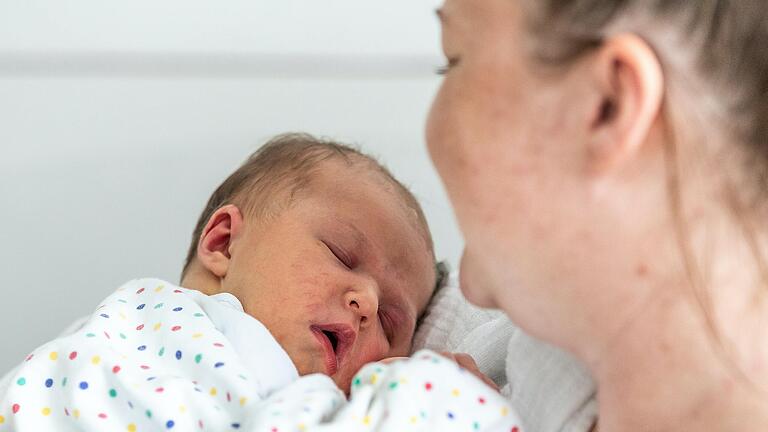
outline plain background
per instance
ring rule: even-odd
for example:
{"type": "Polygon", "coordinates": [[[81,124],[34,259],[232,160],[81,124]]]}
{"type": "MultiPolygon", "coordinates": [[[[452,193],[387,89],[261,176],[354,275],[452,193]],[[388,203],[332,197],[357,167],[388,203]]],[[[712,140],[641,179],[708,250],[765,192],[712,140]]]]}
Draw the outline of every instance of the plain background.
{"type": "Polygon", "coordinates": [[[438,0],[230,0],[224,3],[193,0],[133,0],[129,2],[0,0],[0,290],[0,375],[22,360],[27,353],[56,335],[76,318],[92,311],[104,297],[127,280],[139,277],[161,277],[176,283],[194,223],[210,193],[246,157],[272,135],[289,131],[304,131],[353,143],[378,157],[421,199],[435,238],[437,255],[456,265],[463,244],[443,190],[425,151],[423,128],[427,112],[440,80],[433,71],[441,65],[438,25],[433,13],[438,0]]]}

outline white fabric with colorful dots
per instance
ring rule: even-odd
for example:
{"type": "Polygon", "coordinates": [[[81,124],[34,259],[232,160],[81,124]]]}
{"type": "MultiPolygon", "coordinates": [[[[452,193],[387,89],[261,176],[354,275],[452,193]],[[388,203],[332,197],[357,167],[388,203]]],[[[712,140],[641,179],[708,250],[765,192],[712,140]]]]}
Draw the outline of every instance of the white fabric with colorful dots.
{"type": "Polygon", "coordinates": [[[519,422],[506,400],[458,365],[429,351],[418,352],[412,359],[387,365],[376,363],[365,366],[354,379],[350,402],[327,375],[311,375],[299,378],[290,358],[261,323],[243,312],[240,302],[229,294],[209,296],[156,279],[142,279],[129,282],[108,298],[78,331],[37,348],[4,382],[6,389],[0,388],[0,431],[214,431],[237,430],[276,432],[295,431],[421,430],[426,431],[521,431],[519,422]]]}
{"type": "Polygon", "coordinates": [[[338,431],[423,431],[427,432],[476,431],[522,432],[519,418],[512,410],[508,401],[469,372],[455,363],[431,351],[421,350],[408,359],[389,364],[377,363],[368,364],[353,378],[349,403],[326,375],[308,375],[260,403],[249,430],[276,432],[315,431],[325,432],[338,431]]]}

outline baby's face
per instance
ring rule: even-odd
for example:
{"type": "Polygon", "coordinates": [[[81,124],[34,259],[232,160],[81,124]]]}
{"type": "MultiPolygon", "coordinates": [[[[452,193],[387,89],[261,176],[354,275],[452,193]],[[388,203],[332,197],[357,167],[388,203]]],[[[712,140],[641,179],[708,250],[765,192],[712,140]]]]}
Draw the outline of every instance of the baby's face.
{"type": "Polygon", "coordinates": [[[300,374],[323,373],[331,376],[341,389],[348,391],[352,377],[364,363],[392,356],[403,356],[409,353],[417,318],[427,305],[435,283],[433,256],[421,231],[415,215],[384,180],[360,167],[352,167],[330,161],[325,163],[309,190],[300,193],[291,207],[268,222],[247,221],[242,234],[232,239],[230,264],[223,282],[223,289],[236,295],[242,302],[246,312],[257,318],[267,327],[293,360],[300,374]]]}

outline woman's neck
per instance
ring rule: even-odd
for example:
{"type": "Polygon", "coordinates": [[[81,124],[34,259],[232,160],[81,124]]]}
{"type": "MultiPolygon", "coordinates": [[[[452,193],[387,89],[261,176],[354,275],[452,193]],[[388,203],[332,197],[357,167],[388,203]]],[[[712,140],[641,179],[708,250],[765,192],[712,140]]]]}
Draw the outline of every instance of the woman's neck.
{"type": "Polygon", "coordinates": [[[660,298],[638,315],[599,357],[601,361],[590,365],[598,384],[599,414],[598,426],[601,432],[638,430],[649,431],[671,431],[692,430],[725,431],[768,430],[768,393],[762,393],[740,373],[709,328],[702,310],[692,299],[680,296],[670,299],[660,298]]]}

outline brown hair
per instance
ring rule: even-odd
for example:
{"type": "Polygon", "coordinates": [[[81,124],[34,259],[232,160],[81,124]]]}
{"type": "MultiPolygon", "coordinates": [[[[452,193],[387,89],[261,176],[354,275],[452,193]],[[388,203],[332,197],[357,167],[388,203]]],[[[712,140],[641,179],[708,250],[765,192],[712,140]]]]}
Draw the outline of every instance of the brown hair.
{"type": "Polygon", "coordinates": [[[213,192],[198,220],[193,232],[181,277],[183,279],[190,265],[196,256],[198,242],[207,222],[216,210],[227,204],[237,204],[246,216],[259,218],[272,217],[292,201],[297,192],[305,188],[311,183],[313,176],[324,161],[338,159],[348,164],[363,163],[393,185],[408,207],[416,213],[429,249],[433,249],[432,240],[423,211],[413,194],[390,173],[386,168],[373,158],[350,146],[300,133],[290,133],[274,137],[255,152],[213,192]],[[287,193],[288,199],[279,199],[280,195],[287,193]]]}
{"type": "MultiPolygon", "coordinates": [[[[726,204],[743,229],[745,240],[752,251],[764,283],[767,279],[766,263],[755,237],[759,227],[749,223],[750,217],[746,211],[766,206],[765,193],[768,189],[768,52],[768,9],[762,0],[701,0],[691,1],[669,0],[536,0],[536,16],[531,23],[538,40],[544,42],[541,59],[556,64],[567,63],[601,46],[608,30],[632,32],[645,39],[654,49],[668,76],[678,73],[694,74],[707,86],[706,91],[716,98],[727,118],[723,128],[740,146],[722,149],[729,153],[744,152],[743,163],[731,177],[749,180],[744,184],[724,184],[726,204]],[[664,53],[650,41],[641,26],[644,21],[670,26],[676,40],[688,45],[688,52],[664,53]],[[692,70],[672,71],[670,65],[676,60],[665,56],[693,54],[692,70]]],[[[723,358],[733,365],[737,365],[715,324],[713,305],[705,289],[707,282],[696,262],[688,228],[683,218],[679,154],[674,133],[670,129],[665,154],[671,210],[675,218],[677,237],[688,278],[707,321],[709,330],[723,358]]],[[[752,383],[737,366],[734,371],[747,383],[752,383]]],[[[663,106],[663,115],[669,115],[669,99],[663,106]]]]}

